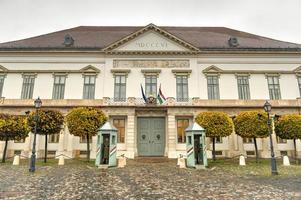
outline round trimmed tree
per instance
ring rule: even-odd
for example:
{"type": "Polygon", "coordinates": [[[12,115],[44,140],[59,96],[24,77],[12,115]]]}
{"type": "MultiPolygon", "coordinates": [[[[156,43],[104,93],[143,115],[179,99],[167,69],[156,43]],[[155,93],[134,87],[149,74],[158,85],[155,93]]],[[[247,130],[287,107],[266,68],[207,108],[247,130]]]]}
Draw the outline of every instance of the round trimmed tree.
{"type": "Polygon", "coordinates": [[[19,116],[3,114],[0,114],[0,140],[5,141],[5,145],[3,153],[2,161],[4,164],[6,156],[7,146],[9,140],[14,140],[25,139],[28,135],[29,131],[27,126],[26,119],[24,116],[19,116]]]}
{"type": "Polygon", "coordinates": [[[70,134],[77,136],[84,137],[86,137],[87,141],[87,160],[90,160],[90,143],[89,139],[91,136],[95,136],[97,134],[97,130],[107,121],[107,118],[103,111],[99,109],[88,107],[78,107],[80,108],[75,108],[70,111],[67,115],[66,118],[67,124],[70,134]]]}
{"type": "MultiPolygon", "coordinates": [[[[46,164],[47,160],[47,155],[48,149],[47,151],[48,143],[48,135],[57,134],[59,134],[62,128],[61,128],[64,122],[64,118],[61,112],[60,111],[52,110],[40,110],[38,111],[37,112],[38,116],[37,133],[37,134],[46,136],[45,137],[45,148],[44,161],[46,164]]],[[[36,111],[32,111],[28,116],[28,124],[32,133],[34,133],[35,126],[36,120],[35,121],[36,111]]]]}
{"type": "Polygon", "coordinates": [[[236,134],[244,138],[252,138],[254,142],[255,151],[256,159],[257,163],[259,158],[258,154],[258,150],[256,138],[264,138],[269,136],[269,131],[267,123],[267,114],[263,111],[243,111],[238,114],[233,121],[234,121],[235,130],[236,134]]]}
{"type": "Polygon", "coordinates": [[[279,117],[279,118],[275,120],[275,129],[276,135],[282,139],[292,139],[294,143],[294,156],[297,163],[296,139],[301,139],[301,115],[297,114],[286,114],[279,117]]]}
{"type": "Polygon", "coordinates": [[[217,137],[226,137],[230,135],[233,131],[233,123],[231,119],[226,113],[222,112],[214,111],[210,111],[212,112],[203,112],[198,114],[195,120],[200,125],[206,130],[206,137],[210,137],[212,139],[213,145],[213,150],[212,152],[213,156],[213,160],[216,160],[215,143],[216,136],[217,137]]]}

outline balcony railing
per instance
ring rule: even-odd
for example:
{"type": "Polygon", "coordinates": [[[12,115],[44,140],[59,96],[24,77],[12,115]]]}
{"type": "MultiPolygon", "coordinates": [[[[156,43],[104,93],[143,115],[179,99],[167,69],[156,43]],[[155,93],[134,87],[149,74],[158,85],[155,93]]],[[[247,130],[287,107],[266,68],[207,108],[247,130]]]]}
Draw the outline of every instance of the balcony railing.
{"type": "MultiPolygon", "coordinates": [[[[237,100],[233,99],[225,100],[211,100],[195,98],[183,99],[180,100],[172,97],[168,97],[162,104],[155,100],[156,103],[146,103],[143,98],[129,97],[125,99],[117,99],[106,97],[101,98],[103,99],[61,99],[57,100],[51,99],[42,99],[43,103],[43,107],[81,107],[89,106],[93,107],[112,106],[120,106],[143,107],[149,107],[153,106],[162,107],[184,106],[197,107],[209,107],[213,108],[220,107],[241,108],[239,107],[250,108],[261,108],[265,102],[265,100],[237,100]]],[[[9,108],[20,107],[26,107],[30,108],[33,107],[33,99],[5,99],[3,97],[1,102],[0,100],[0,109],[5,107],[9,108]]],[[[270,103],[276,108],[296,108],[301,109],[301,99],[297,99],[283,100],[270,100],[270,103]]]]}

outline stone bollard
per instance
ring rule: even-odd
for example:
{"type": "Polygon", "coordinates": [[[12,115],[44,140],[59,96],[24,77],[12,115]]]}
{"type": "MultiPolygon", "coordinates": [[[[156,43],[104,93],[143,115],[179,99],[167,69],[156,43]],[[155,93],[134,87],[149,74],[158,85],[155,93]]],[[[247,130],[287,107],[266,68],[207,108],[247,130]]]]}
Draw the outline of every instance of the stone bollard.
{"type": "Polygon", "coordinates": [[[186,168],[186,165],[185,158],[181,157],[183,158],[179,158],[179,168],[186,168]]]}
{"type": "Polygon", "coordinates": [[[283,165],[286,166],[290,166],[290,162],[288,156],[283,156],[283,165]]]}
{"type": "Polygon", "coordinates": [[[59,157],[58,165],[64,165],[64,157],[65,156],[61,155],[59,157]]]}
{"type": "Polygon", "coordinates": [[[126,157],[122,156],[118,158],[118,167],[122,168],[125,167],[126,163],[126,157]]]}
{"type": "Polygon", "coordinates": [[[246,165],[245,161],[245,157],[242,155],[240,155],[239,160],[239,165],[241,166],[245,166],[246,165]]]}
{"type": "Polygon", "coordinates": [[[20,156],[18,155],[16,155],[14,156],[13,165],[19,165],[20,161],[20,156]]]}
{"type": "Polygon", "coordinates": [[[184,157],[183,156],[181,153],[179,158],[178,156],[177,162],[177,166],[181,165],[180,164],[180,159],[184,157]]]}

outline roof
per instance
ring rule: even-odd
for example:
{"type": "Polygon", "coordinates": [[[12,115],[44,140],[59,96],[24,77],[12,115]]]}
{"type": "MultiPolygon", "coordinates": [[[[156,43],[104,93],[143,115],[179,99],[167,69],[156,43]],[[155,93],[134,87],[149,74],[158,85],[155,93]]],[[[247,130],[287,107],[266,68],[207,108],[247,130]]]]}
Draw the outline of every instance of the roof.
{"type": "Polygon", "coordinates": [[[194,131],[204,131],[206,130],[197,123],[195,121],[192,125],[188,126],[185,130],[185,132],[194,131]]]}
{"type": "MultiPolygon", "coordinates": [[[[21,50],[50,50],[54,49],[61,50],[101,50],[113,43],[126,37],[144,28],[140,26],[81,26],[73,28],[59,31],[26,39],[8,42],[4,43],[0,43],[0,51],[21,50]],[[69,34],[74,40],[74,44],[69,47],[64,45],[64,37],[69,34]]],[[[301,44],[298,44],[276,40],[224,27],[173,27],[163,26],[158,28],[167,32],[176,37],[201,50],[225,50],[229,49],[236,50],[278,50],[301,51],[301,44]],[[239,44],[236,48],[229,45],[229,38],[237,38],[239,44]]]]}
{"type": "Polygon", "coordinates": [[[104,131],[117,131],[117,130],[113,125],[112,126],[110,122],[106,122],[102,127],[97,130],[104,131]]]}

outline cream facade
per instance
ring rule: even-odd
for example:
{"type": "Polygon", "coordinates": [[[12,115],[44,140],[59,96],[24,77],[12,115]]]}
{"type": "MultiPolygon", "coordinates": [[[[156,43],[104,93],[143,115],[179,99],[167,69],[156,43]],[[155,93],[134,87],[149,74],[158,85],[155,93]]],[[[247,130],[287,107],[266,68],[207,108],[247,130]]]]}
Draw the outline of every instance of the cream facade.
{"type": "MultiPolygon", "coordinates": [[[[271,100],[273,114],[296,113],[300,114],[301,108],[299,75],[301,75],[301,52],[296,51],[290,52],[272,50],[268,51],[236,51],[228,50],[208,52],[203,51],[191,44],[157,27],[144,28],[107,46],[103,49],[98,51],[87,50],[83,51],[55,50],[48,49],[47,51],[4,50],[0,51],[0,76],[4,77],[0,110],[5,113],[22,114],[33,109],[33,99],[40,97],[43,102],[43,108],[61,110],[65,115],[72,107],[83,106],[89,106],[101,108],[109,117],[112,123],[119,124],[123,134],[117,146],[118,155],[124,154],[127,158],[133,158],[141,155],[140,140],[143,135],[138,120],[143,119],[162,119],[164,123],[161,141],[164,151],[161,156],[176,158],[181,154],[185,156],[185,143],[181,142],[180,132],[182,127],[181,123],[191,124],[199,112],[216,110],[223,111],[232,116],[243,110],[262,109],[265,100],[271,99],[268,81],[270,77],[277,77],[280,94],[276,98],[271,100]],[[142,98],[140,84],[146,90],[146,76],[154,76],[156,80],[156,93],[160,86],[166,100],[163,104],[146,104],[142,98]],[[29,98],[22,98],[22,89],[25,75],[30,75],[34,76],[33,93],[29,98]],[[55,76],[65,76],[63,99],[53,99],[54,93],[55,76]],[[95,76],[93,99],[86,99],[84,94],[85,76],[95,76]],[[249,99],[240,99],[238,80],[240,76],[247,77],[248,82],[249,94],[249,99]],[[125,82],[124,99],[116,99],[116,76],[125,76],[125,82]],[[187,90],[184,95],[177,92],[177,76],[183,76],[187,78],[187,90]],[[215,77],[218,83],[211,87],[218,88],[218,94],[210,93],[208,77],[215,77]]],[[[49,154],[56,155],[64,154],[70,157],[83,156],[86,152],[86,143],[79,138],[70,134],[66,124],[60,134],[51,140],[48,147],[49,154]]],[[[219,139],[216,148],[220,156],[231,157],[237,156],[243,153],[251,157],[254,153],[254,145],[233,133],[231,136],[219,139]]],[[[25,156],[29,156],[32,148],[33,133],[24,141],[10,141],[8,147],[8,156],[18,153],[25,156]]],[[[293,155],[293,141],[279,141],[273,133],[273,139],[277,156],[284,154],[293,155]]],[[[260,153],[262,157],[270,157],[268,138],[257,140],[260,153]]],[[[44,137],[38,136],[37,143],[38,156],[43,155],[44,143],[44,137]]],[[[96,149],[96,137],[92,137],[91,157],[95,159],[96,149]]],[[[297,155],[301,158],[301,141],[297,140],[297,155]]],[[[209,146],[208,154],[211,155],[211,142],[208,137],[207,142],[209,146]]],[[[0,142],[0,157],[4,147],[4,142],[0,142]]],[[[156,141],[156,133],[152,139],[156,141]]]]}

